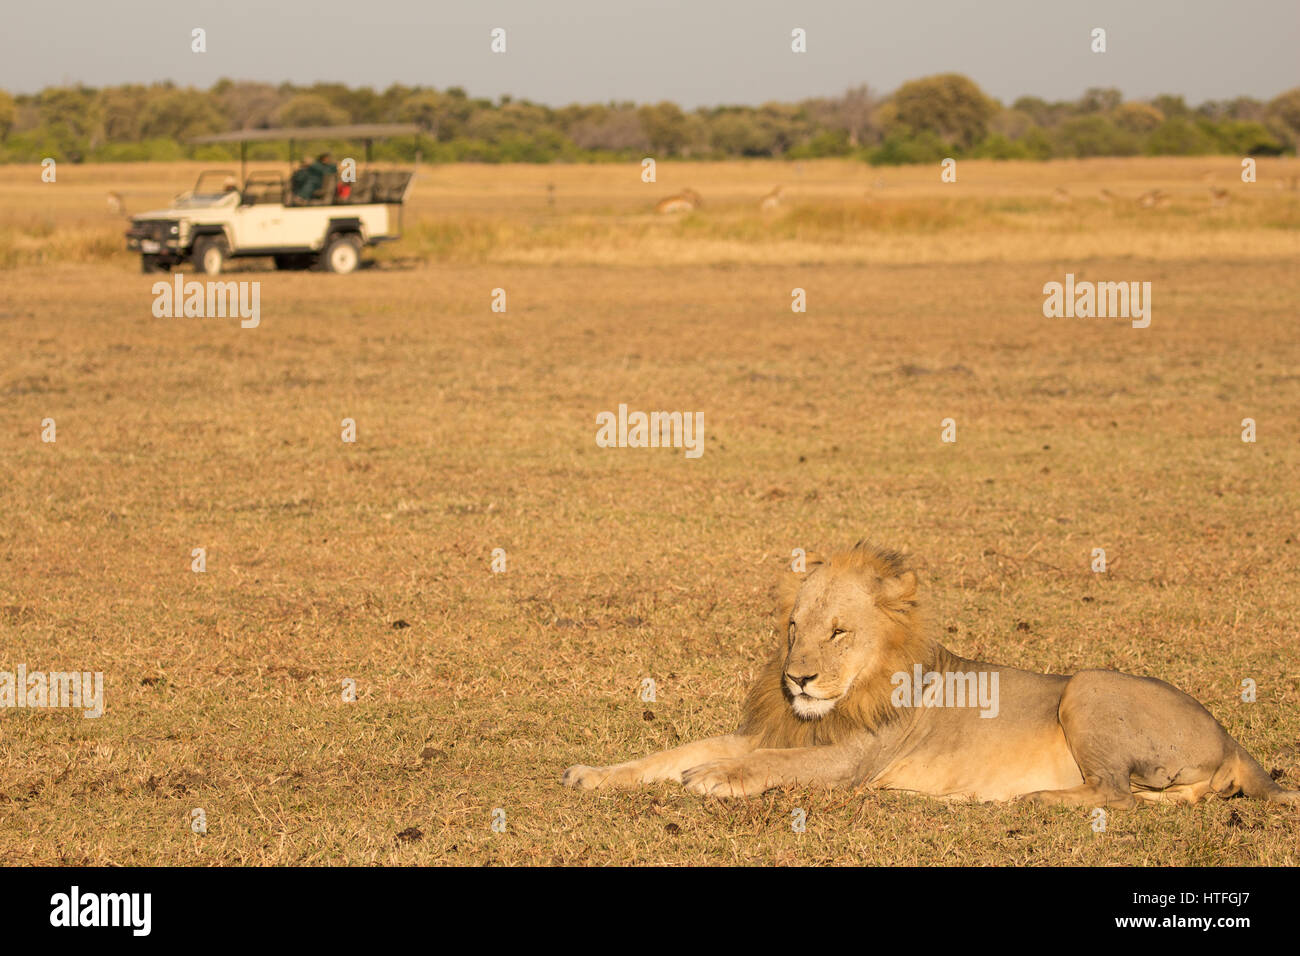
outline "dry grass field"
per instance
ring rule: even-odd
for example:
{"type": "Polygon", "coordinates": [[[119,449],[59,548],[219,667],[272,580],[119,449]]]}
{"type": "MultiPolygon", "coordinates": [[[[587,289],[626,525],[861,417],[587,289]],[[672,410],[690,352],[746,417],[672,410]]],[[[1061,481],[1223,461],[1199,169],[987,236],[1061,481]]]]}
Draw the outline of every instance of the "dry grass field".
{"type": "Polygon", "coordinates": [[[354,276],[275,272],[253,262],[231,278],[261,281],[261,327],[226,319],[162,319],[103,197],[117,189],[133,212],[157,207],[194,180],[198,165],[59,167],[57,184],[41,184],[38,169],[6,167],[0,191],[0,669],[103,671],[107,705],[99,720],[66,710],[0,709],[0,864],[1140,864],[1297,864],[1300,811],[1243,800],[1113,811],[1102,834],[1082,809],[945,803],[905,794],[784,790],[745,803],[698,799],[669,784],[633,793],[573,793],[558,784],[565,766],[621,760],[733,727],[744,688],[773,643],[772,587],[794,548],[831,549],[865,537],[916,553],[938,637],[957,653],[1058,673],[1099,666],[1163,678],[1198,698],[1286,785],[1300,787],[1300,509],[1300,194],[1284,187],[1300,160],[1260,160],[1258,184],[1241,184],[1234,158],[959,165],[957,184],[940,184],[938,168],[873,169],[853,162],[660,164],[658,184],[641,184],[638,166],[421,168],[403,239],[354,276]],[[1152,323],[1042,317],[1043,285],[1071,272],[1081,279],[1152,282],[1152,323]],[[594,415],[618,407],[703,411],[706,451],[597,448],[594,415]],[[650,213],[654,201],[689,185],[706,199],[700,211],[670,219],[650,213]],[[781,182],[783,206],[763,215],[757,199],[781,182]],[[1158,187],[1169,203],[1144,210],[1136,197],[1158,187]],[[492,289],[507,290],[508,312],[490,311],[492,289]],[[957,421],[957,443],[940,442],[942,419],[957,421]],[[189,570],[195,547],[207,548],[207,572],[189,570]],[[341,419],[356,419],[357,442],[341,442],[341,419]],[[791,312],[793,288],[807,290],[807,313],[791,312]],[[56,419],[57,442],[40,441],[42,419],[56,419]],[[1245,417],[1258,421],[1258,442],[1240,440],[1245,417]],[[1244,678],[1258,682],[1257,702],[1240,700],[1244,678]],[[637,697],[645,677],[658,684],[654,703],[637,697]],[[1096,547],[1108,554],[1106,574],[1089,568],[1096,547]],[[807,811],[807,832],[792,833],[793,809],[807,811]],[[207,835],[190,831],[194,808],[205,812],[207,835]],[[506,573],[491,572],[494,548],[506,550],[506,573]]]}

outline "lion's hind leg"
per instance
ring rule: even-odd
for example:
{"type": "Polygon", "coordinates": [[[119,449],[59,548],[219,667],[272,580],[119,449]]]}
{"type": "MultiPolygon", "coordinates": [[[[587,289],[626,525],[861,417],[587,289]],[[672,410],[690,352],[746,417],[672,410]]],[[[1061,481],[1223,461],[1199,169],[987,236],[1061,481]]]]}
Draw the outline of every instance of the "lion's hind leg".
{"type": "MultiPolygon", "coordinates": [[[[1063,691],[1057,715],[1068,745],[1085,783],[1071,790],[1039,792],[1029,796],[1041,801],[1078,804],[1096,800],[1097,805],[1131,808],[1139,797],[1148,802],[1195,802],[1213,791],[1226,796],[1236,791],[1249,767],[1238,759],[1238,754],[1259,770],[1208,711],[1192,697],[1163,682],[1111,671],[1082,671],[1071,678],[1063,691]]],[[[1247,791],[1266,789],[1262,782],[1250,776],[1247,791]]],[[[1259,774],[1275,787],[1260,768],[1259,774]]]]}
{"type": "Polygon", "coordinates": [[[1132,790],[1113,775],[1102,777],[1085,775],[1085,783],[1069,789],[1037,791],[1024,795],[1023,800],[1047,804],[1066,805],[1102,806],[1120,809],[1132,809],[1136,804],[1136,798],[1132,790]]]}
{"type": "Polygon", "coordinates": [[[1256,760],[1238,744],[1235,751],[1220,767],[1210,782],[1210,788],[1221,796],[1228,797],[1240,792],[1249,797],[1289,805],[1300,805],[1300,790],[1288,790],[1278,785],[1256,760]]]}
{"type": "Polygon", "coordinates": [[[590,789],[616,787],[633,787],[661,781],[681,782],[683,772],[699,765],[722,759],[743,756],[755,748],[751,738],[733,734],[701,740],[622,764],[600,767],[578,765],[567,768],[561,781],[565,786],[577,789],[590,789]]]}

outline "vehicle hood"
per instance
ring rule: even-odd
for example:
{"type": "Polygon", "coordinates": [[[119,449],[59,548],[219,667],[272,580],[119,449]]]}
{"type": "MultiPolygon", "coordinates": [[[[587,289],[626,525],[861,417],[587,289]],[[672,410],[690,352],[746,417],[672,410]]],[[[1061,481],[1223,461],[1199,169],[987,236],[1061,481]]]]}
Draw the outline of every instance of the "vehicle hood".
{"type": "Polygon", "coordinates": [[[186,217],[191,212],[188,210],[170,209],[161,209],[132,214],[131,221],[164,220],[178,220],[186,217]]]}

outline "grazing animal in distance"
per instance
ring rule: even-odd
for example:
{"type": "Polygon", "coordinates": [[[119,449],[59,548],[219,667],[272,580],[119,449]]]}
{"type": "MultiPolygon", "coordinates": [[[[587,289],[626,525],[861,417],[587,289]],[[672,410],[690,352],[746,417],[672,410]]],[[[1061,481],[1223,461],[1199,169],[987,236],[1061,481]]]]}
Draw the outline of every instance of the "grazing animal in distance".
{"type": "Polygon", "coordinates": [[[107,195],[107,205],[110,212],[115,215],[119,215],[129,217],[123,198],[120,193],[111,190],[107,195]]]}
{"type": "Polygon", "coordinates": [[[1212,206],[1219,207],[1227,205],[1230,199],[1230,195],[1228,191],[1222,188],[1212,187],[1210,191],[1212,206]]]}
{"type": "Polygon", "coordinates": [[[703,205],[702,197],[692,189],[688,188],[676,194],[668,197],[657,203],[655,207],[655,212],[661,214],[669,214],[694,211],[703,205]]]}
{"type": "Polygon", "coordinates": [[[1118,197],[1108,189],[1102,188],[1099,194],[1101,199],[1105,202],[1109,203],[1114,201],[1118,197]]]}
{"type": "Polygon", "coordinates": [[[1139,205],[1143,208],[1154,208],[1161,207],[1167,204],[1169,198],[1167,193],[1159,189],[1155,189],[1149,191],[1138,198],[1139,205]]]}
{"type": "Polygon", "coordinates": [[[824,559],[808,553],[805,572],[787,572],[779,593],[776,647],[747,694],[738,729],[622,764],[568,767],[561,782],[574,789],[644,786],[662,781],[681,782],[691,793],[746,798],[779,787],[812,786],[903,790],[942,798],[1130,808],[1142,801],[1194,803],[1211,795],[1247,797],[1300,806],[1300,791],[1283,789],[1197,700],[1163,681],[1098,668],[1065,675],[1040,673],[959,657],[932,637],[916,573],[905,555],[862,543],[824,559]]]}
{"type": "Polygon", "coordinates": [[[775,210],[780,207],[783,188],[781,185],[777,185],[761,199],[759,206],[761,211],[767,212],[775,210]]]}
{"type": "Polygon", "coordinates": [[[1057,187],[1053,193],[1053,201],[1060,204],[1069,204],[1072,200],[1070,194],[1062,187],[1057,187]]]}

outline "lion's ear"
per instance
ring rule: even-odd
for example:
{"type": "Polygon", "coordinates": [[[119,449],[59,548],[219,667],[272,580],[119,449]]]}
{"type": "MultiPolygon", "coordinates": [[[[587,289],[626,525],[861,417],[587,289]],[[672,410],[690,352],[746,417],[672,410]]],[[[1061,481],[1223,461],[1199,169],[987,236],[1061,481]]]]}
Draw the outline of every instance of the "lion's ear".
{"type": "Polygon", "coordinates": [[[917,585],[917,577],[915,572],[909,570],[895,577],[888,578],[881,581],[877,602],[880,607],[901,612],[906,612],[916,605],[917,585]]]}

